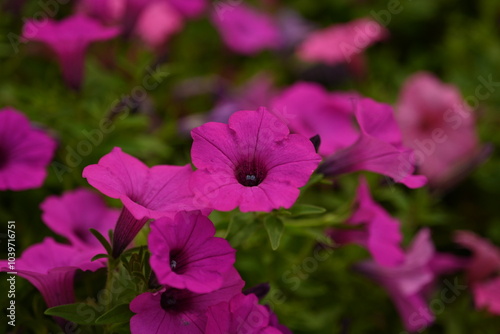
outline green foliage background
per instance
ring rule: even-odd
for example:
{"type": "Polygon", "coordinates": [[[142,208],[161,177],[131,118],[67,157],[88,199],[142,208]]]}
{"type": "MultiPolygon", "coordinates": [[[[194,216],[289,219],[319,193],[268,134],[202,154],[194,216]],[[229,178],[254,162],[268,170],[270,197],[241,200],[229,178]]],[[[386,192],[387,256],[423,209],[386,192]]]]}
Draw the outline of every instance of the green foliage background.
{"type": "MultiPolygon", "coordinates": [[[[157,70],[169,73],[149,95],[146,107],[112,113],[117,101],[142,83],[147,71],[158,60],[155,54],[119,39],[92,46],[87,58],[85,83],[81,92],[70,91],[63,84],[55,61],[40,56],[36,45],[20,44],[18,53],[14,51],[9,39],[10,33],[19,34],[23,23],[20,16],[2,12],[0,22],[0,107],[11,106],[24,112],[32,121],[45,128],[59,141],[59,148],[44,187],[30,191],[0,193],[0,222],[16,219],[18,252],[52,234],[41,221],[39,205],[46,196],[88,185],[81,175],[83,169],[117,146],[149,164],[189,164],[190,136],[178,131],[178,120],[183,116],[205,113],[215,105],[215,96],[207,94],[186,98],[179,97],[179,84],[193,77],[210,80],[220,76],[237,87],[259,72],[270,72],[282,88],[304,77],[304,65],[294,58],[267,52],[249,58],[228,52],[206,18],[188,22],[184,30],[172,39],[165,51],[166,59],[157,70]],[[87,139],[85,133],[94,133],[103,119],[112,119],[113,129],[73,166],[67,156],[87,139]]],[[[299,204],[311,204],[326,208],[328,213],[310,215],[300,222],[288,221],[279,248],[273,252],[262,222],[235,213],[213,214],[212,218],[222,236],[226,235],[238,249],[237,266],[248,286],[270,281],[272,289],[267,301],[273,303],[281,321],[296,333],[401,333],[403,329],[394,307],[384,290],[351,270],[352,264],[367,257],[367,253],[355,246],[335,250],[312,271],[309,262],[326,226],[340,223],[348,212],[354,195],[357,175],[347,175],[335,185],[320,183],[302,193],[299,204]]],[[[387,27],[391,33],[390,39],[367,50],[368,72],[363,80],[329,77],[322,78],[330,89],[341,90],[354,89],[377,100],[391,103],[395,102],[404,79],[419,69],[432,71],[444,81],[457,85],[465,97],[474,96],[480,75],[500,82],[500,2],[488,0],[401,0],[401,13],[393,15],[387,27]]],[[[430,225],[438,250],[455,250],[450,238],[454,230],[470,229],[500,245],[500,218],[498,204],[500,196],[499,154],[495,150],[490,158],[452,191],[438,196],[425,189],[409,190],[400,185],[388,185],[380,176],[370,175],[374,198],[401,220],[407,242],[422,227],[430,225]]],[[[470,291],[466,290],[437,316],[437,323],[423,333],[480,334],[499,333],[500,318],[473,309],[470,291]]],[[[283,2],[320,27],[364,16],[387,9],[388,1],[311,1],[292,0],[283,2]]],[[[50,318],[43,315],[44,303],[37,291],[23,279],[18,279],[16,301],[20,307],[17,315],[18,333],[48,333],[56,330],[50,318]]],[[[497,150],[500,144],[500,85],[488,99],[481,101],[477,109],[478,131],[483,142],[492,143],[497,150]]],[[[95,296],[105,283],[105,272],[83,275],[77,281],[77,295],[83,300],[88,296],[95,296]]],[[[37,1],[28,1],[21,17],[29,18],[41,10],[37,1]]],[[[71,11],[69,6],[63,6],[56,17],[63,17],[71,11]]],[[[0,279],[0,294],[7,290],[5,279],[0,279]]],[[[7,299],[1,296],[0,307],[5,313],[7,299]]],[[[6,251],[2,241],[0,253],[4,258],[6,251]]],[[[107,199],[111,205],[119,206],[118,202],[107,199]]],[[[465,283],[464,277],[458,275],[460,283],[465,283]]],[[[84,327],[83,333],[94,331],[84,327]]]]}

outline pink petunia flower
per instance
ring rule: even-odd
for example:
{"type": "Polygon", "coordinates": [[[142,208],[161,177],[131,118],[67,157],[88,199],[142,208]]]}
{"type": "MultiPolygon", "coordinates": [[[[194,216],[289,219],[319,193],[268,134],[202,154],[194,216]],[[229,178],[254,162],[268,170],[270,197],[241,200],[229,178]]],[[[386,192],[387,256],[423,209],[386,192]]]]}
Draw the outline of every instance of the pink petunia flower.
{"type": "Polygon", "coordinates": [[[317,171],[326,175],[333,176],[362,170],[369,171],[385,175],[411,188],[422,187],[426,182],[426,177],[418,175],[412,175],[415,169],[411,161],[412,150],[403,146],[400,131],[394,117],[392,107],[386,104],[377,102],[368,98],[363,98],[354,93],[329,93],[319,85],[307,83],[298,83],[286,90],[274,100],[272,110],[281,118],[285,120],[293,131],[309,137],[317,134],[321,137],[320,153],[327,157],[317,171]],[[354,124],[354,118],[358,124],[359,130],[354,124]]]}
{"type": "Polygon", "coordinates": [[[460,260],[456,259],[456,262],[448,261],[446,266],[440,267],[436,266],[436,261],[443,263],[442,258],[444,254],[437,253],[432,243],[429,229],[422,229],[415,237],[407,250],[405,257],[404,262],[395,267],[389,267],[381,266],[373,261],[367,261],[356,265],[356,269],[365,274],[377,282],[385,288],[392,299],[399,313],[405,327],[409,332],[421,331],[432,323],[435,318],[427,304],[427,299],[429,290],[434,284],[438,276],[444,274],[449,274],[461,266],[460,260]]]}
{"type": "Polygon", "coordinates": [[[268,309],[264,306],[258,304],[258,299],[254,294],[246,295],[240,294],[235,296],[231,300],[209,307],[208,312],[208,316],[205,334],[220,334],[237,333],[260,334],[281,334],[282,332],[276,328],[270,325],[270,315],[268,309]]]}
{"type": "Polygon", "coordinates": [[[209,219],[198,212],[179,212],[173,219],[165,218],[158,219],[151,224],[151,231],[149,235],[149,248],[152,254],[150,259],[151,267],[154,271],[159,283],[178,289],[186,289],[198,293],[207,293],[219,289],[223,282],[223,274],[231,268],[235,261],[235,252],[226,239],[215,237],[215,227],[209,219]]]}
{"type": "Polygon", "coordinates": [[[374,20],[366,18],[362,18],[343,24],[337,24],[327,28],[311,33],[307,39],[300,45],[297,52],[300,59],[310,62],[320,62],[329,65],[333,65],[341,63],[349,63],[358,59],[363,51],[371,45],[388,37],[389,33],[384,27],[374,20]]]}
{"type": "Polygon", "coordinates": [[[137,314],[131,318],[130,324],[131,334],[204,334],[207,318],[206,313],[209,307],[224,302],[231,300],[235,295],[240,294],[244,284],[236,269],[232,268],[224,274],[224,279],[221,288],[212,292],[204,294],[197,294],[188,290],[182,290],[166,287],[157,292],[147,292],[138,296],[131,302],[130,307],[131,311],[137,314]]]}
{"type": "Polygon", "coordinates": [[[108,40],[115,37],[120,33],[118,28],[102,26],[99,22],[92,19],[81,14],[76,14],[58,22],[49,19],[41,21],[27,21],[23,28],[23,38],[32,41],[36,41],[44,43],[55,53],[59,62],[63,77],[67,85],[74,89],[79,89],[82,84],[85,61],[85,54],[88,47],[92,42],[108,40]]]}
{"type": "MultiPolygon", "coordinates": [[[[16,272],[18,276],[25,278],[39,290],[49,308],[54,306],[75,303],[74,286],[74,277],[77,270],[87,270],[94,271],[105,266],[103,261],[99,260],[91,262],[91,258],[97,253],[92,249],[84,250],[67,245],[57,243],[52,238],[48,237],[40,243],[31,246],[24,251],[12,268],[6,260],[0,261],[1,270],[5,272],[16,272]]],[[[62,327],[67,321],[60,318],[55,318],[62,327]]]]}
{"type": "Polygon", "coordinates": [[[0,110],[0,190],[12,190],[16,191],[37,188],[42,185],[47,175],[46,169],[54,154],[57,145],[55,140],[50,137],[43,131],[35,128],[30,125],[29,119],[20,112],[12,108],[7,107],[0,110]]]}
{"type": "Polygon", "coordinates": [[[212,11],[211,20],[221,36],[225,44],[234,52],[246,55],[251,55],[259,52],[265,49],[274,49],[278,47],[280,43],[279,36],[279,30],[277,25],[272,18],[265,14],[260,12],[242,3],[235,6],[232,6],[226,10],[222,11],[212,11]]]}
{"type": "Polygon", "coordinates": [[[125,153],[116,146],[111,152],[100,159],[98,164],[87,166],[83,172],[83,177],[94,187],[109,197],[120,199],[124,206],[116,224],[113,243],[113,256],[118,257],[149,219],[154,219],[162,217],[173,217],[178,211],[190,211],[200,209],[194,205],[193,194],[189,186],[189,182],[192,172],[190,165],[180,166],[159,165],[149,168],[139,160],[125,153]]]}
{"type": "Polygon", "coordinates": [[[307,138],[297,134],[290,134],[286,125],[263,107],[256,111],[238,111],[231,116],[228,124],[211,122],[192,130],[193,144],[191,152],[193,163],[198,169],[193,175],[191,182],[197,202],[215,210],[229,211],[239,207],[241,211],[270,211],[281,207],[290,208],[299,196],[299,187],[305,185],[320,161],[320,157],[316,154],[312,143],[307,138]]]}
{"type": "Polygon", "coordinates": [[[370,195],[369,188],[365,178],[361,178],[357,193],[356,203],[357,207],[352,216],[348,219],[347,224],[362,228],[348,229],[334,229],[329,232],[330,237],[337,243],[342,244],[351,243],[355,243],[364,247],[369,251],[376,262],[382,266],[393,267],[401,264],[404,260],[404,253],[400,246],[402,239],[399,222],[388,214],[383,207],[374,202],[370,195]]]}
{"type": "Polygon", "coordinates": [[[181,30],[183,26],[183,18],[173,7],[166,2],[151,2],[142,12],[139,18],[138,18],[134,32],[141,38],[148,47],[154,50],[162,47],[169,37],[181,30]]]}
{"type": "Polygon", "coordinates": [[[469,169],[469,164],[475,160],[481,153],[475,128],[475,122],[472,110],[464,101],[456,87],[443,83],[431,73],[419,72],[408,78],[402,89],[397,106],[397,118],[402,130],[405,145],[413,149],[415,153],[413,158],[418,167],[419,172],[427,177],[432,186],[443,186],[457,178],[469,169]]]}
{"type": "Polygon", "coordinates": [[[472,256],[469,260],[465,269],[467,274],[468,280],[472,286],[472,290],[475,304],[478,309],[484,309],[493,314],[500,315],[500,249],[487,240],[480,237],[469,231],[458,231],[455,235],[455,242],[471,250],[472,256]]]}
{"type": "Polygon", "coordinates": [[[49,196],[41,203],[40,207],[42,211],[42,219],[49,228],[59,235],[68,239],[73,246],[83,249],[90,248],[100,248],[101,244],[88,230],[92,228],[100,232],[103,236],[107,236],[109,230],[114,228],[119,214],[119,210],[108,208],[102,198],[97,194],[89,190],[82,188],[66,192],[60,196],[49,196]]]}

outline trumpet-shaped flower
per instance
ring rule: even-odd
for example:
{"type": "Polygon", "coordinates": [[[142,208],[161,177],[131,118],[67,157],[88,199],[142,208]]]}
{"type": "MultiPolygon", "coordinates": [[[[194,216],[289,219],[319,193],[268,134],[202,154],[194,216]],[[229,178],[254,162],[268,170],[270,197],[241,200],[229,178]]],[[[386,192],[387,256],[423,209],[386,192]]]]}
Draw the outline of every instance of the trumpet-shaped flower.
{"type": "Polygon", "coordinates": [[[37,188],[41,186],[45,179],[47,174],[47,166],[53,157],[56,146],[56,142],[43,131],[35,128],[30,125],[30,121],[20,112],[12,108],[4,108],[0,110],[0,190],[12,190],[16,191],[37,188]]]}
{"type": "Polygon", "coordinates": [[[103,26],[97,21],[81,14],[76,14],[65,19],[59,22],[47,19],[39,22],[31,20],[26,22],[23,28],[23,37],[28,40],[42,42],[49,46],[51,50],[55,53],[59,62],[63,77],[67,85],[74,89],[79,89],[81,85],[83,78],[85,58],[85,54],[88,47],[92,42],[108,40],[115,37],[120,33],[118,28],[103,26]]]}
{"type": "Polygon", "coordinates": [[[159,283],[178,289],[186,289],[198,293],[206,293],[211,292],[219,288],[223,282],[223,274],[231,268],[235,261],[235,251],[225,239],[214,237],[215,227],[209,219],[198,212],[179,212],[173,219],[165,218],[158,219],[151,224],[151,231],[149,237],[149,248],[152,254],[150,260],[151,266],[155,273],[159,283]]]}
{"type": "Polygon", "coordinates": [[[192,130],[193,144],[191,152],[193,163],[198,169],[193,175],[191,183],[198,202],[210,208],[223,211],[229,211],[239,207],[243,212],[254,211],[270,211],[281,207],[290,208],[299,196],[299,187],[304,186],[319,163],[320,159],[309,139],[301,135],[291,134],[284,123],[264,108],[255,111],[238,111],[231,116],[228,124],[210,122],[192,130]]]}
{"type": "Polygon", "coordinates": [[[116,225],[113,243],[114,256],[118,256],[123,251],[149,219],[154,219],[162,217],[171,217],[180,211],[191,211],[199,208],[194,205],[193,194],[189,186],[189,181],[193,171],[189,165],[179,166],[160,165],[149,168],[139,160],[125,153],[119,148],[114,148],[111,152],[100,159],[98,164],[88,166],[83,170],[83,175],[91,185],[109,197],[120,199],[124,206],[116,225]]]}

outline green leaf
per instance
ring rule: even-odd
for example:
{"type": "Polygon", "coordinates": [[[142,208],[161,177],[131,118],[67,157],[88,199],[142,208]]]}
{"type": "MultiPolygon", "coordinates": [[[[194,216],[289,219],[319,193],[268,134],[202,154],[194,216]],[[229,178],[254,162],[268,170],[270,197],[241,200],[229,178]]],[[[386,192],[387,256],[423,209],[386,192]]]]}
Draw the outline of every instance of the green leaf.
{"type": "Polygon", "coordinates": [[[264,225],[268,233],[272,249],[275,250],[279,247],[280,241],[284,231],[284,226],[283,221],[279,218],[275,216],[270,215],[264,218],[264,225]]]}
{"type": "Polygon", "coordinates": [[[95,323],[98,325],[115,324],[128,322],[134,314],[129,308],[129,304],[125,303],[126,304],[121,304],[114,307],[103,315],[96,319],[95,323]]]}
{"type": "Polygon", "coordinates": [[[112,253],[112,248],[110,244],[101,233],[96,230],[91,228],[90,231],[98,240],[103,246],[106,250],[109,255],[113,254],[112,253]]]}
{"type": "Polygon", "coordinates": [[[95,317],[95,311],[89,313],[87,309],[93,307],[89,305],[84,303],[77,303],[73,304],[69,304],[57,306],[47,309],[44,313],[47,315],[60,317],[75,323],[83,325],[89,325],[94,323],[95,317]]]}
{"type": "Polygon", "coordinates": [[[293,206],[290,210],[292,216],[296,217],[300,216],[309,215],[321,214],[327,211],[325,210],[327,209],[320,207],[316,206],[307,204],[300,204],[293,206]]]}
{"type": "Polygon", "coordinates": [[[91,260],[91,262],[95,261],[102,258],[108,258],[109,260],[110,256],[107,254],[98,254],[94,256],[91,260]]]}

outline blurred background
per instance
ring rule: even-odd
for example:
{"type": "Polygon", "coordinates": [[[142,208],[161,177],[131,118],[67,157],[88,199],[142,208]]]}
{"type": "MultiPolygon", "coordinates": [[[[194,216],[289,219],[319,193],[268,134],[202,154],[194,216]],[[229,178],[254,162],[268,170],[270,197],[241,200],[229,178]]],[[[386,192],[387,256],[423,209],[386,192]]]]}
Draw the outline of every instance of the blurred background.
{"type": "MultiPolygon", "coordinates": [[[[453,231],[465,229],[471,230],[500,246],[500,155],[500,2],[488,0],[446,0],[332,1],[266,0],[245,2],[279,20],[290,36],[289,43],[276,50],[266,50],[250,55],[234,53],[225,45],[211,20],[204,14],[189,20],[160,47],[146,47],[139,40],[120,37],[91,45],[87,53],[84,80],[80,91],[68,89],[51,54],[39,44],[19,41],[24,21],[45,10],[41,4],[56,3],[55,19],[61,19],[74,12],[76,1],[25,1],[3,0],[0,15],[0,107],[11,106],[24,112],[35,124],[46,129],[60,143],[43,188],[18,192],[0,192],[0,222],[16,219],[18,252],[52,234],[41,220],[39,205],[45,197],[89,184],[80,176],[84,167],[95,163],[116,145],[150,165],[161,164],[185,164],[190,162],[190,129],[206,121],[222,119],[237,108],[256,108],[272,94],[298,81],[315,81],[331,91],[355,91],[379,101],[394,104],[406,79],[417,71],[430,71],[446,83],[455,85],[465,97],[476,96],[481,77],[493,80],[491,95],[474,106],[480,142],[492,144],[493,153],[452,188],[437,192],[424,188],[413,190],[397,185],[372,187],[373,197],[401,222],[407,243],[421,227],[430,226],[437,249],[464,254],[452,241],[453,231]],[[363,51],[363,62],[353,70],[352,64],[327,65],[302,62],[293,49],[308,32],[361,18],[379,19],[391,36],[363,51]],[[151,89],[140,89],[152,72],[158,83],[151,89]],[[103,120],[110,123],[107,134],[100,128],[103,120]],[[398,13],[389,12],[394,5],[398,13]]],[[[403,327],[394,305],[381,287],[351,270],[354,263],[367,257],[367,252],[354,245],[334,250],[309,273],[302,267],[322,237],[322,226],[286,230],[279,250],[272,252],[264,230],[248,231],[243,237],[233,236],[232,243],[239,249],[237,265],[248,287],[264,282],[271,283],[270,299],[281,322],[297,333],[404,333],[403,327]]],[[[477,334],[499,333],[500,318],[475,309],[468,289],[437,313],[437,322],[422,333],[477,334]]],[[[324,207],[333,212],[342,212],[354,199],[357,175],[347,175],[333,185],[322,184],[319,191],[304,191],[299,201],[324,207]]],[[[43,301],[34,288],[22,279],[17,279],[18,322],[26,324],[24,333],[48,333],[43,301]]],[[[92,295],[103,283],[103,273],[79,279],[78,296],[92,295]]],[[[239,1],[210,1],[208,10],[231,10],[239,1]]],[[[230,215],[219,214],[211,217],[220,230],[227,228],[230,215]]],[[[383,179],[370,174],[371,184],[385,183],[383,179]]],[[[0,256],[6,258],[6,247],[0,246],[0,256]]],[[[6,282],[2,278],[0,291],[6,291],[6,282]]],[[[4,311],[8,302],[2,298],[0,305],[4,311]]],[[[459,281],[466,285],[465,277],[458,275],[459,281]]],[[[107,199],[112,206],[119,202],[107,199]]]]}

